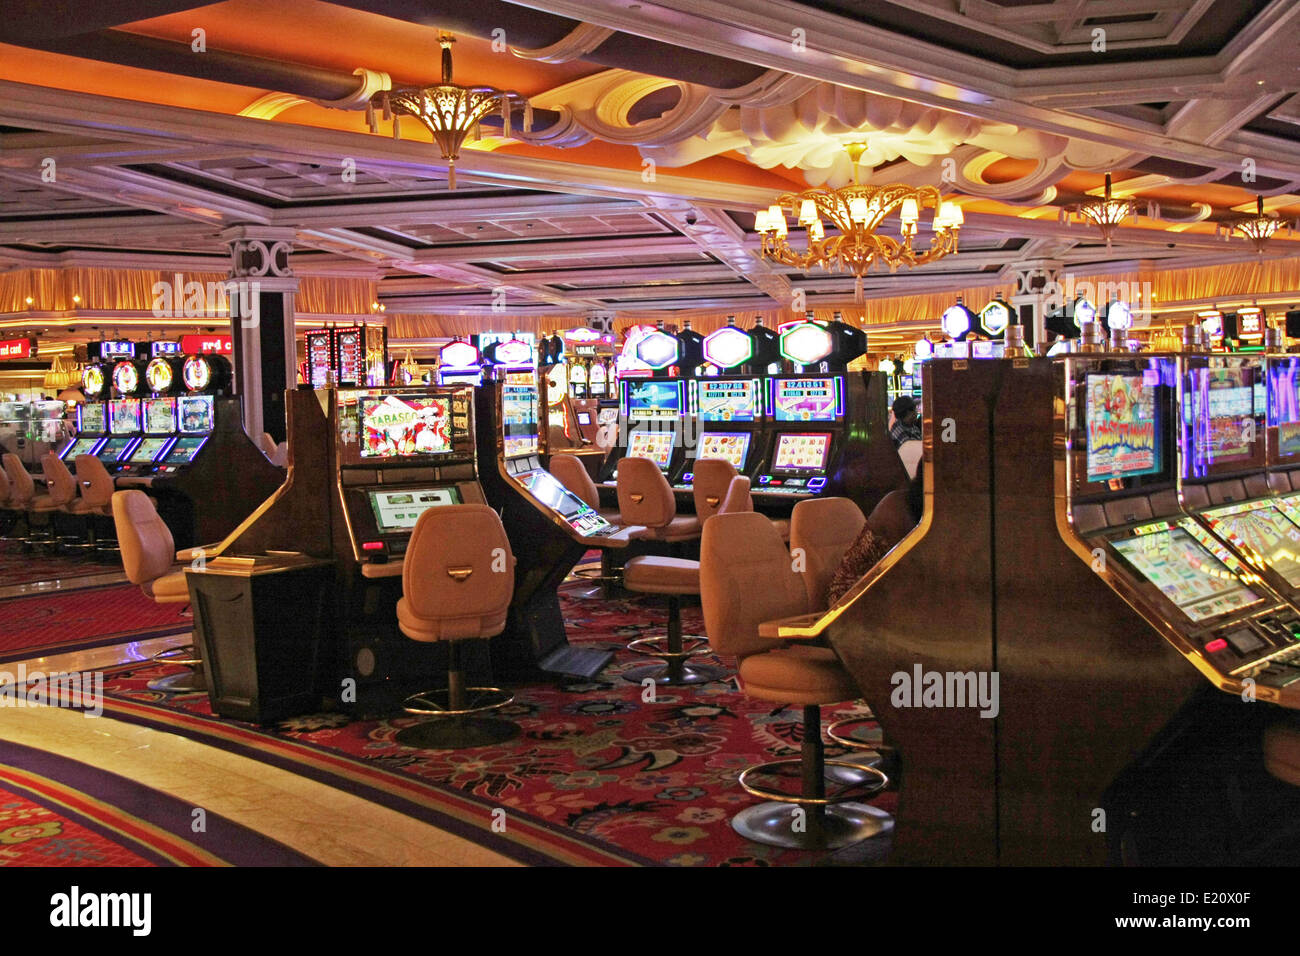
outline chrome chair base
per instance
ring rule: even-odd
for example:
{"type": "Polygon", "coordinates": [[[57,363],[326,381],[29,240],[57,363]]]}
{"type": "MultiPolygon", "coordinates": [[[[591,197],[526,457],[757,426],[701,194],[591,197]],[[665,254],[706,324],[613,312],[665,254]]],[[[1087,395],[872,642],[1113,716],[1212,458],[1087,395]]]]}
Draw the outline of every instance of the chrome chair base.
{"type": "Polygon", "coordinates": [[[622,674],[623,680],[639,684],[650,678],[657,686],[682,686],[707,683],[723,680],[730,676],[730,672],[723,668],[706,665],[693,665],[681,660],[674,661],[670,660],[665,662],[649,664],[636,667],[622,674]]]}
{"type": "Polygon", "coordinates": [[[893,828],[893,816],[868,804],[841,803],[823,807],[798,807],[790,803],[770,802],[749,807],[732,817],[732,829],[742,837],[766,845],[789,849],[814,850],[834,850],[891,832],[893,828]],[[799,809],[805,812],[801,815],[795,812],[799,809]]]}
{"type": "Polygon", "coordinates": [[[460,716],[446,719],[434,719],[399,731],[395,738],[396,742],[404,746],[425,750],[451,750],[475,748],[502,743],[517,738],[523,730],[515,723],[497,718],[460,716]]]}
{"type": "Polygon", "coordinates": [[[205,692],[208,688],[202,666],[204,661],[197,654],[197,648],[192,643],[162,650],[150,659],[152,663],[180,665],[190,669],[184,672],[153,680],[147,686],[151,691],[178,694],[205,692]]]}

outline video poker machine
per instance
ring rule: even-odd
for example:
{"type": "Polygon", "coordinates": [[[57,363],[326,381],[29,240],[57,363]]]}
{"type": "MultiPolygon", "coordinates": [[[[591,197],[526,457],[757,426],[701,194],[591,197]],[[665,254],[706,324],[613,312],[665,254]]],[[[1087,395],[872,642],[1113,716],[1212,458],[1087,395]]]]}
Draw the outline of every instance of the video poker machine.
{"type": "Polygon", "coordinates": [[[595,677],[613,656],[608,650],[573,646],[568,643],[558,592],[559,586],[588,550],[627,547],[627,529],[610,523],[541,466],[548,449],[542,427],[541,403],[543,399],[531,373],[507,373],[475,390],[482,483],[489,505],[499,510],[517,562],[514,594],[504,633],[492,641],[494,671],[514,678],[541,674],[595,677]]]}

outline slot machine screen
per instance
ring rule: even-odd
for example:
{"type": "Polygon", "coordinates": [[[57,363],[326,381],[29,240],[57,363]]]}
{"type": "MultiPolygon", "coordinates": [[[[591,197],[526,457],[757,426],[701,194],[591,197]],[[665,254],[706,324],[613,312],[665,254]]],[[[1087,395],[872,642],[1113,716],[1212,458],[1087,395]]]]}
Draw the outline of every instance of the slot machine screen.
{"type": "Polygon", "coordinates": [[[109,402],[109,408],[110,430],[113,435],[129,435],[141,431],[141,414],[140,401],[136,399],[123,399],[109,402]]]}
{"type": "Polygon", "coordinates": [[[462,504],[462,499],[459,490],[455,487],[406,489],[390,491],[369,491],[368,496],[380,533],[388,533],[411,530],[425,511],[433,507],[462,504]]]}
{"type": "Polygon", "coordinates": [[[837,419],[842,409],[838,377],[821,378],[773,379],[773,406],[775,420],[779,422],[829,422],[837,419]]]}
{"type": "Polygon", "coordinates": [[[65,462],[74,461],[77,456],[91,454],[95,446],[102,439],[99,437],[79,437],[71,442],[61,457],[65,462]]]}
{"type": "Polygon", "coordinates": [[[130,464],[139,464],[151,462],[160,454],[169,441],[171,437],[147,437],[141,441],[132,454],[129,460],[130,464]]]}
{"type": "Polygon", "coordinates": [[[103,435],[106,430],[105,404],[101,403],[89,403],[78,406],[78,431],[103,435]]]}
{"type": "Polygon", "coordinates": [[[363,396],[360,401],[361,458],[400,458],[451,453],[453,449],[449,399],[441,397],[386,395],[381,397],[363,396]]]}
{"type": "Polygon", "coordinates": [[[680,417],[683,412],[682,403],[682,383],[675,381],[671,382],[639,380],[628,380],[624,382],[626,414],[630,419],[644,420],[675,419],[680,417]]]}
{"type": "Polygon", "coordinates": [[[214,397],[206,395],[189,395],[179,397],[178,407],[179,431],[185,434],[208,434],[214,429],[214,397]]]}
{"type": "Polygon", "coordinates": [[[627,457],[647,458],[654,462],[661,471],[668,471],[676,436],[671,432],[637,430],[631,433],[628,440],[627,457]]]}
{"type": "Polygon", "coordinates": [[[1291,587],[1300,587],[1300,529],[1275,505],[1265,500],[1212,509],[1203,513],[1205,518],[1220,537],[1226,538],[1241,551],[1253,556],[1284,578],[1291,587]]]}
{"type": "Polygon", "coordinates": [[[702,421],[717,422],[752,422],[756,419],[758,400],[758,380],[715,380],[701,379],[699,383],[699,415],[702,421]]]}
{"type": "Polygon", "coordinates": [[[1107,481],[1160,472],[1162,468],[1155,389],[1157,382],[1143,372],[1110,374],[1102,373],[1087,374],[1085,381],[1085,414],[1087,481],[1107,481]]]}
{"type": "Polygon", "coordinates": [[[1232,572],[1184,528],[1159,525],[1146,532],[1111,542],[1119,554],[1148,581],[1155,586],[1183,613],[1194,623],[1247,607],[1259,600],[1257,595],[1240,584],[1232,572]]]}
{"type": "Polygon", "coordinates": [[[1256,428],[1256,408],[1253,381],[1255,370],[1248,366],[1195,368],[1189,370],[1191,399],[1189,411],[1193,450],[1191,466],[1194,474],[1203,474],[1208,466],[1252,461],[1256,455],[1257,442],[1261,437],[1262,427],[1256,428]]]}
{"type": "Polygon", "coordinates": [[[170,434],[176,430],[176,414],[177,406],[175,398],[158,398],[143,400],[144,431],[148,434],[170,434]]]}
{"type": "Polygon", "coordinates": [[[169,465],[191,464],[207,440],[206,436],[201,437],[182,437],[177,440],[168,453],[164,463],[169,465]]]}
{"type": "Polygon", "coordinates": [[[706,432],[701,435],[696,457],[700,459],[723,459],[728,461],[740,472],[744,469],[752,436],[749,432],[734,433],[706,432]]]}
{"type": "Polygon", "coordinates": [[[604,365],[593,365],[588,376],[589,392],[592,395],[602,395],[606,393],[606,371],[604,365]]]}
{"type": "Polygon", "coordinates": [[[502,421],[504,457],[508,459],[537,453],[539,449],[539,416],[538,411],[539,397],[537,388],[531,385],[507,383],[502,384],[502,421]]]}
{"type": "Polygon", "coordinates": [[[99,449],[96,455],[102,463],[109,464],[117,462],[130,446],[133,440],[129,437],[114,437],[108,439],[99,449]]]}
{"type": "Polygon", "coordinates": [[[560,515],[578,534],[589,535],[611,526],[607,521],[546,471],[536,470],[520,475],[520,483],[534,498],[560,515]]]}
{"type": "Polygon", "coordinates": [[[589,412],[579,411],[577,414],[577,420],[580,425],[588,426],[592,424],[592,419],[589,412]]]}
{"type": "Polygon", "coordinates": [[[825,433],[782,433],[778,436],[776,449],[772,465],[773,471],[782,472],[815,473],[824,471],[827,463],[832,435],[825,433]]]}

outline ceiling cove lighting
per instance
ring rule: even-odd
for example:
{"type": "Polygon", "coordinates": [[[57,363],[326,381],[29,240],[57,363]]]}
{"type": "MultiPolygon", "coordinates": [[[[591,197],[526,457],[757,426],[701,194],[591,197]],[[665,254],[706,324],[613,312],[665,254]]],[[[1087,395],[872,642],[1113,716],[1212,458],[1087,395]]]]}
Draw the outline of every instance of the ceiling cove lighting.
{"type": "Polygon", "coordinates": [[[824,187],[780,195],[774,204],[756,214],[754,227],[761,237],[761,257],[805,270],[815,265],[854,275],[857,303],[864,302],[862,277],[878,262],[887,265],[892,273],[902,266],[921,266],[957,251],[958,234],[965,217],[956,202],[942,200],[939,191],[933,186],[914,187],[900,184],[864,185],[859,183],[859,162],[867,144],[853,143],[845,146],[853,165],[853,184],[836,189],[824,187]],[[930,246],[920,251],[913,248],[923,208],[934,208],[930,246]],[[789,227],[784,210],[787,206],[798,227],[806,229],[807,250],[799,253],[788,242],[789,227]],[[875,231],[895,210],[899,213],[900,241],[875,231]]]}

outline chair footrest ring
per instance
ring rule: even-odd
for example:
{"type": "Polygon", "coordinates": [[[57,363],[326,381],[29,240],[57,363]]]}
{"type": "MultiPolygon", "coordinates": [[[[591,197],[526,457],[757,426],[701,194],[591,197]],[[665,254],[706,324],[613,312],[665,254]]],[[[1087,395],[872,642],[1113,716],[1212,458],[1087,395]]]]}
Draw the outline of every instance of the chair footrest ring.
{"type": "Polygon", "coordinates": [[[661,635],[634,640],[626,645],[627,650],[644,655],[664,659],[683,659],[712,653],[712,649],[705,637],[683,637],[683,650],[679,652],[650,649],[660,645],[665,645],[669,639],[665,636],[661,635]],[[689,648],[684,645],[688,643],[692,644],[689,648]]]}
{"type": "Polygon", "coordinates": [[[889,777],[877,768],[836,760],[825,760],[823,766],[848,769],[862,774],[865,779],[854,783],[845,783],[840,793],[827,797],[807,797],[754,786],[745,779],[751,775],[770,773],[772,768],[783,767],[794,767],[802,772],[802,757],[772,761],[747,768],[740,774],[738,781],[743,789],[752,795],[761,799],[782,803],[826,806],[860,800],[878,793],[888,785],[889,777]]]}
{"type": "Polygon", "coordinates": [[[512,703],[514,699],[513,694],[498,688],[486,687],[468,687],[462,689],[468,705],[458,709],[451,709],[448,689],[440,689],[422,692],[409,696],[403,701],[402,708],[405,713],[420,716],[436,716],[451,717],[468,715],[500,709],[512,703]]]}
{"type": "Polygon", "coordinates": [[[203,664],[202,658],[197,656],[197,647],[193,644],[187,644],[163,650],[154,655],[150,660],[155,663],[180,665],[190,667],[196,667],[203,664]]]}
{"type": "Polygon", "coordinates": [[[870,722],[875,723],[875,717],[869,714],[845,718],[828,725],[825,732],[828,739],[839,745],[850,749],[865,750],[876,750],[883,745],[883,740],[872,742],[841,734],[840,728],[850,725],[870,722]]]}

